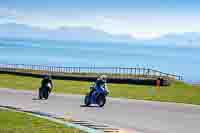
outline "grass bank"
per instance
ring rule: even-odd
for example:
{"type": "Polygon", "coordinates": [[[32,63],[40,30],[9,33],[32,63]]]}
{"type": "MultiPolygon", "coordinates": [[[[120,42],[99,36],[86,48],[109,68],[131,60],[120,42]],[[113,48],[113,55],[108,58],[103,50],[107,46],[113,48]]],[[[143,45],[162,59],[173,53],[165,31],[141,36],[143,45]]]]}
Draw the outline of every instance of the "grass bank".
{"type": "Polygon", "coordinates": [[[63,125],[59,124],[43,119],[31,116],[24,113],[14,112],[0,109],[0,133],[83,133],[83,132],[77,129],[72,128],[68,128],[63,125]]]}
{"type": "MultiPolygon", "coordinates": [[[[131,99],[150,100],[159,101],[172,102],[183,103],[196,104],[200,105],[200,86],[194,86],[179,81],[175,81],[171,86],[161,87],[160,89],[156,89],[156,87],[152,86],[135,85],[131,84],[108,84],[109,89],[111,93],[110,94],[111,97],[127,98],[131,99]]],[[[36,78],[19,76],[4,74],[0,74],[0,87],[3,88],[11,88],[20,89],[33,90],[37,91],[37,89],[40,85],[40,80],[42,79],[36,78]]],[[[91,82],[76,81],[62,80],[53,80],[55,86],[54,91],[55,92],[59,93],[78,94],[84,94],[89,91],[88,90],[88,89],[91,84],[91,82]]]]}

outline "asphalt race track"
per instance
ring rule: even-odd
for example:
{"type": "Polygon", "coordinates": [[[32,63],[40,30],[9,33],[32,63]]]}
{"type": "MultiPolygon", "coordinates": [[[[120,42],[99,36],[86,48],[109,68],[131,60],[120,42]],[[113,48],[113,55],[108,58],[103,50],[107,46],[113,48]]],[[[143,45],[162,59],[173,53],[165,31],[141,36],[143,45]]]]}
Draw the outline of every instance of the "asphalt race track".
{"type": "Polygon", "coordinates": [[[18,107],[31,110],[35,110],[43,112],[52,113],[59,115],[66,115],[66,114],[75,119],[92,121],[106,124],[114,126],[119,128],[128,129],[133,131],[136,130],[143,133],[200,133],[200,106],[195,105],[191,105],[170,103],[152,102],[148,101],[132,100],[120,99],[108,98],[105,107],[101,108],[95,106],[91,107],[83,107],[84,96],[76,95],[51,94],[48,100],[36,100],[37,94],[36,92],[28,91],[18,91],[10,89],[0,89],[0,105],[18,107]]]}

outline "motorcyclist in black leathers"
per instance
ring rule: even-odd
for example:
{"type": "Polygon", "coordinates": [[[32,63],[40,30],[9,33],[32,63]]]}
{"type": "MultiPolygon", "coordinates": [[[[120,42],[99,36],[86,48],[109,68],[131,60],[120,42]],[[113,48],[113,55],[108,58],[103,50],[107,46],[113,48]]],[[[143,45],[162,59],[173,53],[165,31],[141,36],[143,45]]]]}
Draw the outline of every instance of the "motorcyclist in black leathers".
{"type": "Polygon", "coordinates": [[[45,90],[46,92],[47,90],[49,94],[52,90],[53,88],[53,83],[51,77],[48,75],[47,75],[42,79],[41,83],[41,87],[39,89],[39,99],[42,99],[41,93],[43,93],[41,92],[45,90]]]}

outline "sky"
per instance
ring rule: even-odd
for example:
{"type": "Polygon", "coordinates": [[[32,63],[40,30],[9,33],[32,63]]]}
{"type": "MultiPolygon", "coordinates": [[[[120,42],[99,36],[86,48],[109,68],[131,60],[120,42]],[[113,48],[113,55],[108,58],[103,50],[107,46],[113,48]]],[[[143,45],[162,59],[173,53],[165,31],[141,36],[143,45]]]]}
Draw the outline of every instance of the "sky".
{"type": "Polygon", "coordinates": [[[136,38],[140,39],[155,38],[170,33],[196,32],[200,32],[200,0],[0,0],[0,23],[8,23],[12,22],[45,28],[53,29],[65,26],[82,27],[90,27],[96,29],[102,30],[109,33],[114,34],[128,34],[136,38]]]}

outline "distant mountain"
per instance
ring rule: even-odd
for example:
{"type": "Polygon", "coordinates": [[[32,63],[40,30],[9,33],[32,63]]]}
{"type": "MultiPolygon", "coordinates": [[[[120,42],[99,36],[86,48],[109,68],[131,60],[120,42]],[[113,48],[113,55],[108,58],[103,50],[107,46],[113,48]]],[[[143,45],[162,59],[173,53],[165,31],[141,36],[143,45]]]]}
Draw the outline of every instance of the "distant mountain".
{"type": "Polygon", "coordinates": [[[55,30],[43,29],[38,27],[34,27],[22,24],[10,23],[6,24],[0,24],[0,37],[3,38],[19,38],[23,39],[24,38],[37,39],[41,39],[64,40],[70,40],[89,41],[133,41],[131,40],[135,39],[128,35],[113,35],[100,30],[93,29],[89,27],[61,27],[55,30]]]}
{"type": "Polygon", "coordinates": [[[162,45],[160,44],[165,45],[171,46],[172,45],[178,46],[191,47],[200,47],[200,33],[196,32],[184,32],[186,33],[168,34],[156,39],[151,40],[150,42],[155,44],[162,45]]]}
{"type": "Polygon", "coordinates": [[[168,34],[155,39],[149,40],[138,40],[129,35],[124,34],[122,35],[113,35],[106,32],[88,27],[61,27],[57,29],[53,30],[45,29],[37,27],[29,26],[24,24],[8,23],[6,24],[0,24],[0,38],[21,39],[38,39],[49,40],[78,41],[96,41],[105,42],[109,41],[116,42],[127,42],[137,44],[155,45],[164,46],[174,46],[195,47],[200,47],[200,33],[194,32],[189,32],[177,34],[168,34]]]}
{"type": "Polygon", "coordinates": [[[48,30],[43,29],[36,27],[32,27],[27,25],[21,24],[9,23],[7,24],[0,24],[0,37],[3,38],[3,37],[8,38],[42,38],[46,36],[47,36],[48,30]]]}

